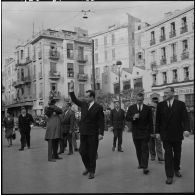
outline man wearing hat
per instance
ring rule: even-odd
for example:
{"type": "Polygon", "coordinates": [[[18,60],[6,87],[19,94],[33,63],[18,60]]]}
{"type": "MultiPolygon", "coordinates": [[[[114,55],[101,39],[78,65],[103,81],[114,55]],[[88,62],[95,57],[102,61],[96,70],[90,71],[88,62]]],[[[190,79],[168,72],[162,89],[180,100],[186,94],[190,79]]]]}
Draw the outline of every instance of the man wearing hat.
{"type": "Polygon", "coordinates": [[[157,153],[158,161],[160,162],[164,161],[163,155],[162,144],[161,140],[160,139],[156,139],[155,134],[156,115],[156,110],[158,102],[158,97],[154,94],[152,97],[152,101],[150,105],[152,109],[153,119],[153,135],[152,133],[150,138],[149,145],[149,149],[151,157],[151,160],[154,161],[156,156],[156,152],[157,153]],[[155,147],[156,145],[156,149],[155,151],[155,147]]]}
{"type": "Polygon", "coordinates": [[[121,145],[122,147],[122,135],[125,125],[125,111],[122,109],[120,107],[119,101],[115,101],[114,107],[115,107],[111,112],[110,116],[111,124],[113,131],[114,134],[113,143],[112,151],[115,151],[116,146],[116,142],[118,138],[118,152],[123,152],[121,145]]]}
{"type": "Polygon", "coordinates": [[[137,103],[129,107],[127,112],[126,119],[128,121],[132,122],[132,133],[133,139],[135,146],[138,162],[139,164],[138,169],[142,169],[143,167],[143,173],[147,175],[149,171],[148,168],[149,150],[148,143],[150,139],[150,135],[151,135],[153,131],[153,127],[152,112],[151,108],[143,103],[144,99],[144,94],[141,92],[136,95],[137,103]]]}
{"type": "Polygon", "coordinates": [[[32,115],[28,113],[27,112],[24,106],[23,108],[22,106],[21,111],[21,115],[19,116],[18,123],[19,121],[18,125],[21,136],[21,149],[20,147],[19,151],[23,151],[26,144],[26,142],[29,150],[30,148],[30,132],[32,123],[34,123],[34,121],[32,115]]]}

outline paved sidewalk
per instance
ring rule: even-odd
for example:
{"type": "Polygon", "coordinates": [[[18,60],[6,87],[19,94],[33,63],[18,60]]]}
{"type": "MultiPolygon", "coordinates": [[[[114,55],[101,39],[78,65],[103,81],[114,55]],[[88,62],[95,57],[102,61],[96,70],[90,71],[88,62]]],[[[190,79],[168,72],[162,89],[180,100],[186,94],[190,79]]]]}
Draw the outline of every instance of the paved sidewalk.
{"type": "Polygon", "coordinates": [[[24,193],[121,193],[133,193],[140,192],[145,193],[164,192],[168,193],[175,192],[194,192],[194,140],[191,135],[189,138],[185,138],[183,142],[181,168],[182,166],[182,178],[174,178],[174,183],[171,185],[165,185],[165,177],[164,164],[160,164],[157,160],[149,162],[150,175],[144,175],[142,171],[137,169],[137,162],[136,155],[131,133],[124,132],[123,137],[123,146],[124,152],[120,153],[116,151],[112,153],[112,132],[105,132],[104,139],[100,141],[98,154],[97,167],[95,178],[90,181],[87,176],[83,176],[82,172],[84,169],[79,153],[75,153],[72,155],[67,155],[68,152],[62,155],[63,159],[53,163],[47,161],[47,142],[44,141],[45,129],[37,128],[33,128],[31,134],[31,143],[32,149],[19,152],[18,150],[20,146],[20,137],[18,132],[13,147],[9,148],[3,134],[2,135],[2,183],[2,193],[15,193],[19,194],[24,193]]]}

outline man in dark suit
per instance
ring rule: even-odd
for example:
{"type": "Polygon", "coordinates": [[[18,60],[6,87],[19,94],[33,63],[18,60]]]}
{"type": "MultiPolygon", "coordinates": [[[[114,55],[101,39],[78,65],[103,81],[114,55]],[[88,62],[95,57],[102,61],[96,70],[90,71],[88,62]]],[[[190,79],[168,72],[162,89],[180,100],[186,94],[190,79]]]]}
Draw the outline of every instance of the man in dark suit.
{"type": "Polygon", "coordinates": [[[174,99],[174,88],[172,87],[167,87],[164,92],[164,101],[159,103],[157,107],[156,120],[156,136],[158,139],[161,138],[165,152],[165,170],[167,178],[166,183],[167,184],[172,184],[173,180],[174,172],[176,177],[181,177],[181,173],[179,172],[180,168],[181,151],[181,147],[183,138],[183,132],[187,137],[189,134],[189,121],[187,112],[186,107],[184,102],[174,99]]]}
{"type": "Polygon", "coordinates": [[[26,144],[27,144],[29,150],[30,148],[30,133],[32,125],[34,122],[34,120],[31,114],[27,113],[26,109],[24,108],[26,107],[22,107],[21,110],[21,115],[19,117],[18,121],[18,125],[21,136],[21,149],[20,147],[19,151],[23,151],[26,144]]]}
{"type": "Polygon", "coordinates": [[[90,90],[86,91],[86,98],[85,96],[86,101],[81,101],[77,99],[73,91],[74,85],[73,81],[71,81],[70,86],[69,92],[71,99],[75,104],[81,108],[81,114],[80,129],[79,127],[80,133],[80,146],[79,151],[81,155],[81,157],[86,169],[83,173],[83,175],[87,175],[89,172],[89,179],[93,179],[94,177],[96,166],[96,158],[98,147],[99,140],[103,139],[104,131],[104,118],[103,107],[96,103],[95,100],[95,95],[94,91],[90,90]]]}
{"type": "Polygon", "coordinates": [[[61,139],[60,144],[60,153],[64,153],[65,147],[65,142],[66,144],[68,140],[69,146],[69,151],[68,155],[74,154],[73,153],[72,136],[74,130],[75,124],[75,114],[71,109],[71,103],[66,103],[65,107],[64,108],[63,114],[61,116],[61,122],[63,134],[63,139],[61,139]]]}
{"type": "Polygon", "coordinates": [[[143,168],[143,172],[144,174],[148,174],[149,170],[148,169],[149,149],[148,144],[150,137],[153,131],[153,125],[152,112],[150,107],[144,104],[143,105],[144,95],[143,93],[138,93],[137,96],[137,104],[135,104],[129,107],[127,112],[126,119],[127,121],[131,121],[132,123],[132,133],[133,139],[135,146],[139,165],[138,168],[143,168]]]}
{"type": "Polygon", "coordinates": [[[123,152],[121,145],[122,147],[122,134],[124,129],[125,123],[125,111],[122,109],[121,109],[118,101],[116,101],[115,103],[115,107],[112,111],[111,109],[110,121],[111,119],[111,124],[113,131],[114,135],[113,142],[113,146],[112,151],[115,151],[116,144],[117,138],[118,140],[118,150],[119,152],[123,152]]]}

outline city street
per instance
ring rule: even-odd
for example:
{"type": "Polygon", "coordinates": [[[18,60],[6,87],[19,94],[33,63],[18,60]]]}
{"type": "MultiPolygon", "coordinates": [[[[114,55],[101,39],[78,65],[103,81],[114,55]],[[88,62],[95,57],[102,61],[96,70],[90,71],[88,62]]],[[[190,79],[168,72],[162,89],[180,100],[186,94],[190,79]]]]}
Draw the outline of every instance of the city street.
{"type": "Polygon", "coordinates": [[[164,168],[164,163],[161,164],[157,161],[149,161],[149,167],[150,171],[148,175],[144,175],[141,169],[136,169],[138,165],[131,133],[127,132],[124,132],[123,137],[123,146],[124,152],[120,153],[116,151],[112,153],[112,132],[105,132],[104,139],[100,141],[98,153],[99,157],[97,161],[97,166],[95,178],[90,181],[87,176],[83,176],[82,172],[84,169],[79,153],[77,151],[72,155],[67,155],[68,151],[61,155],[63,159],[56,162],[47,162],[47,142],[44,141],[45,129],[34,127],[31,132],[31,150],[26,149],[21,152],[17,150],[20,148],[20,136],[18,131],[17,133],[17,137],[12,147],[8,147],[7,141],[4,137],[4,132],[2,135],[2,174],[2,193],[77,193],[137,193],[151,193],[164,192],[168,193],[175,192],[194,192],[194,136],[192,135],[183,141],[181,168],[182,178],[174,178],[174,181],[172,185],[166,185],[165,182],[166,178],[164,168]]]}

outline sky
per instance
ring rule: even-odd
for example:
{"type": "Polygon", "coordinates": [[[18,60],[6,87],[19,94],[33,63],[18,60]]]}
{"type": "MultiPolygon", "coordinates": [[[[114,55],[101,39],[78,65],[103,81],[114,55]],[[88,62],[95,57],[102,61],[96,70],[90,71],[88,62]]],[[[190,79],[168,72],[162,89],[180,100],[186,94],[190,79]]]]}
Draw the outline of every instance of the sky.
{"type": "Polygon", "coordinates": [[[89,35],[90,34],[104,30],[108,27],[116,23],[123,23],[127,18],[126,12],[140,19],[144,22],[151,24],[155,23],[164,18],[164,13],[179,9],[183,9],[189,6],[194,5],[194,1],[122,1],[87,2],[72,2],[68,1],[64,2],[51,2],[1,2],[1,8],[2,16],[1,20],[2,46],[2,56],[3,63],[5,58],[13,56],[13,53],[17,44],[21,41],[25,41],[31,38],[33,33],[33,22],[34,24],[34,32],[36,33],[43,29],[47,29],[49,28],[59,30],[59,29],[74,30],[74,27],[80,27],[88,30],[89,35]],[[87,13],[89,19],[83,19],[84,14],[82,10],[86,11],[91,10],[87,13]]]}

